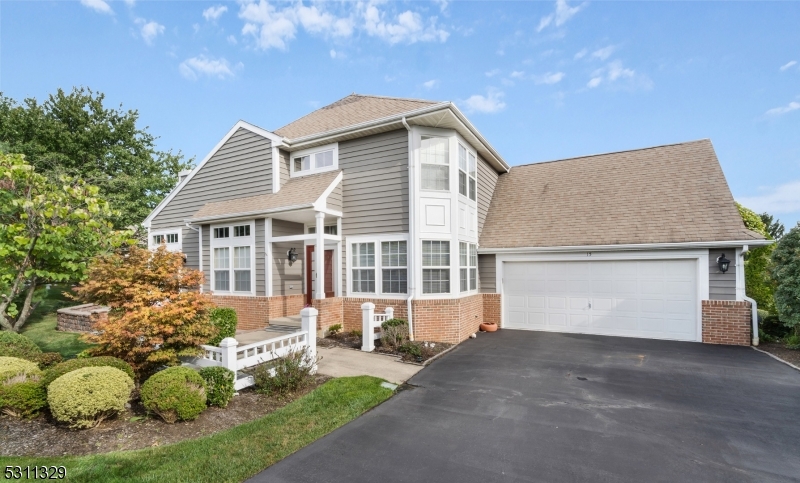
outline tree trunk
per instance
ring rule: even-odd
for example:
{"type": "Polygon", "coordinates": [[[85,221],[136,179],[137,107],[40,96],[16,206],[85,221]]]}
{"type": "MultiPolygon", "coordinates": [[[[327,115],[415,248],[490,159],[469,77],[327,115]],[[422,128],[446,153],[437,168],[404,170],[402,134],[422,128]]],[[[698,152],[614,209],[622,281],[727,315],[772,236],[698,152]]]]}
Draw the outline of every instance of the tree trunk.
{"type": "Polygon", "coordinates": [[[33,298],[37,285],[37,279],[36,275],[33,275],[30,281],[30,285],[24,301],[23,306],[12,329],[17,333],[25,323],[33,310],[32,303],[33,298]]]}

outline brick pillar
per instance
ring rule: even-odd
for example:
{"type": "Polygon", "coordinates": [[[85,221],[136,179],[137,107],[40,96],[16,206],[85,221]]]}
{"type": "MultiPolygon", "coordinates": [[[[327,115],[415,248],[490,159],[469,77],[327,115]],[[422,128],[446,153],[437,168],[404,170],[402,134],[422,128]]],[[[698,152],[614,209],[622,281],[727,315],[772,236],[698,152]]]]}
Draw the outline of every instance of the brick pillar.
{"type": "Polygon", "coordinates": [[[703,300],[702,305],[702,339],[704,343],[747,346],[751,344],[752,338],[752,315],[750,302],[742,301],[714,300],[703,300]]]}

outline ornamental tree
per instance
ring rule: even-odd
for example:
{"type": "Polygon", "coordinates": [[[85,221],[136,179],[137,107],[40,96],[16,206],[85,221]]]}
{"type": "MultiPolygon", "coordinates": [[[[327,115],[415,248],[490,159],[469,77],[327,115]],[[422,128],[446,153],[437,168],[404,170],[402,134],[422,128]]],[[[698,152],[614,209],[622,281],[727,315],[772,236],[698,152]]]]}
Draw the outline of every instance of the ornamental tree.
{"type": "Polygon", "coordinates": [[[775,304],[781,322],[788,327],[793,328],[796,335],[800,336],[800,222],[793,228],[781,238],[772,254],[772,264],[771,273],[777,285],[775,292],[775,304]]]}
{"type": "MultiPolygon", "coordinates": [[[[774,289],[774,283],[770,275],[770,257],[775,247],[775,244],[751,249],[745,258],[745,286],[747,296],[756,300],[758,307],[771,313],[775,313],[774,289]]],[[[747,229],[761,234],[768,239],[773,239],[767,227],[762,219],[763,215],[758,215],[753,211],[737,203],[736,205],[747,229]]]]}
{"type": "Polygon", "coordinates": [[[48,283],[74,282],[83,278],[90,259],[95,255],[119,245],[125,237],[124,233],[114,231],[110,222],[113,213],[107,202],[100,198],[98,188],[87,184],[82,180],[61,176],[57,182],[37,172],[20,154],[0,154],[0,326],[5,330],[18,331],[27,320],[34,307],[34,294],[38,286],[48,283]]]}
{"type": "Polygon", "coordinates": [[[98,256],[90,265],[87,278],[75,291],[78,300],[111,306],[107,321],[100,321],[93,327],[96,333],[83,336],[87,341],[100,345],[90,350],[93,354],[114,356],[128,362],[140,377],[154,372],[159,366],[179,364],[179,357],[199,355],[200,347],[217,334],[209,316],[214,306],[209,295],[197,291],[204,281],[202,272],[184,267],[183,253],[169,251],[163,245],[154,251],[133,246],[127,251],[98,256]]]}

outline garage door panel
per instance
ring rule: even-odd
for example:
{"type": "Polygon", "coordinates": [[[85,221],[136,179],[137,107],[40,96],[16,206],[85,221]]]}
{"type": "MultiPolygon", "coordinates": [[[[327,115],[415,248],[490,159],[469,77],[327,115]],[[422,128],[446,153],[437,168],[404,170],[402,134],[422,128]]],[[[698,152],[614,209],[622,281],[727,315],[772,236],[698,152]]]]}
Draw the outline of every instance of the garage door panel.
{"type": "Polygon", "coordinates": [[[504,293],[505,327],[513,328],[685,340],[697,340],[697,259],[682,260],[636,260],[569,262],[505,262],[504,267],[504,293]],[[524,274],[516,278],[508,274],[524,274]]]}

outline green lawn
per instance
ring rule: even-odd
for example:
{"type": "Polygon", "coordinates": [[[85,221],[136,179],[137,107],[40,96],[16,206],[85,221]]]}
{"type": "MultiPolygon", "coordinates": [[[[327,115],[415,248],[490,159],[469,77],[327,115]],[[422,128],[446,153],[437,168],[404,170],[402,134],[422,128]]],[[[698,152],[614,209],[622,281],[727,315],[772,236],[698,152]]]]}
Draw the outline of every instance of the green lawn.
{"type": "Polygon", "coordinates": [[[53,285],[50,290],[22,328],[21,333],[30,338],[45,352],[58,352],[65,358],[74,358],[79,352],[91,346],[79,339],[81,334],[56,331],[56,310],[61,308],[80,304],[67,298],[62,294],[66,287],[53,285]]]}
{"type": "Polygon", "coordinates": [[[0,457],[0,470],[7,465],[25,466],[32,465],[42,466],[62,465],[66,467],[68,481],[80,482],[240,482],[352,420],[389,398],[393,392],[380,386],[381,380],[373,377],[362,376],[358,377],[333,379],[306,396],[258,420],[206,437],[157,448],[80,457],[50,457],[46,458],[0,457]]]}

